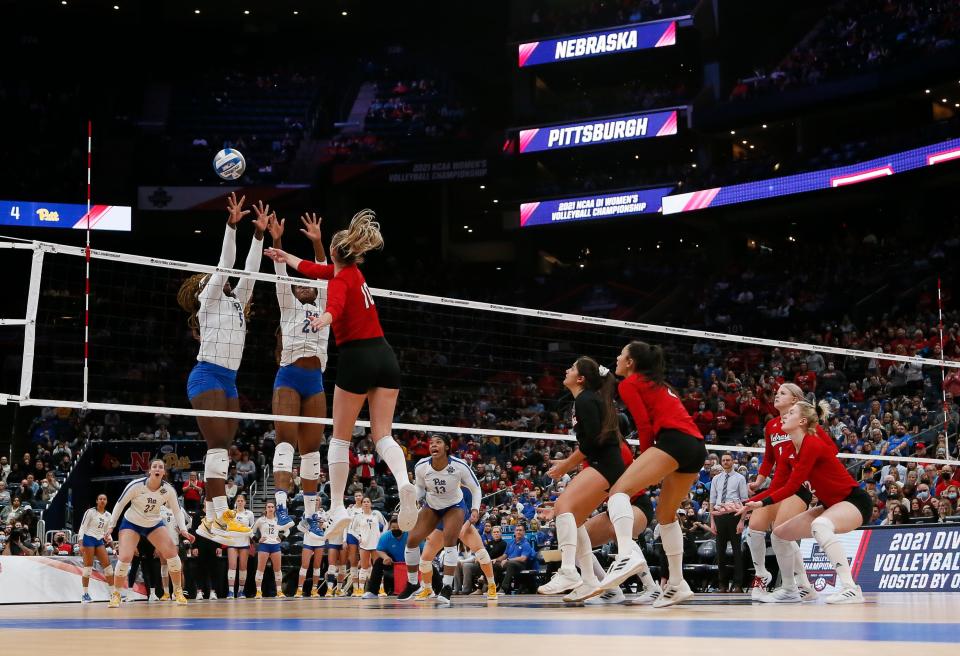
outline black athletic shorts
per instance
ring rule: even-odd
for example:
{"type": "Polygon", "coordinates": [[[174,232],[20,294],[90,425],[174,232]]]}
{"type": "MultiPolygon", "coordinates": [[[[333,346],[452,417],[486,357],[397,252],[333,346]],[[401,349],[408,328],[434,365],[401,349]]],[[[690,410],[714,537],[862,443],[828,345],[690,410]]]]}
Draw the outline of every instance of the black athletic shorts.
{"type": "Polygon", "coordinates": [[[701,470],[708,455],[704,440],[674,429],[667,429],[659,432],[655,439],[655,446],[675,459],[678,463],[677,473],[697,473],[701,470]]]}
{"type": "Polygon", "coordinates": [[[371,388],[382,388],[399,389],[401,376],[399,364],[392,348],[383,337],[355,340],[339,345],[339,356],[337,370],[336,385],[348,392],[356,394],[366,394],[371,388]]]}
{"type": "Polygon", "coordinates": [[[802,485],[799,489],[795,494],[795,496],[799,497],[805,504],[809,506],[813,499],[813,495],[810,489],[806,485],[802,485]]]}
{"type": "Polygon", "coordinates": [[[649,492],[644,492],[633,501],[633,505],[640,509],[647,519],[648,526],[652,525],[654,514],[654,510],[649,492]]]}
{"type": "Polygon", "coordinates": [[[849,495],[843,500],[852,504],[860,511],[863,520],[862,525],[868,525],[871,519],[872,515],[873,502],[869,494],[858,486],[852,489],[849,495]]]}
{"type": "Polygon", "coordinates": [[[615,444],[610,446],[601,448],[599,452],[592,457],[587,457],[590,466],[596,469],[607,481],[611,487],[621,476],[626,470],[622,455],[620,451],[619,445],[615,444]]]}

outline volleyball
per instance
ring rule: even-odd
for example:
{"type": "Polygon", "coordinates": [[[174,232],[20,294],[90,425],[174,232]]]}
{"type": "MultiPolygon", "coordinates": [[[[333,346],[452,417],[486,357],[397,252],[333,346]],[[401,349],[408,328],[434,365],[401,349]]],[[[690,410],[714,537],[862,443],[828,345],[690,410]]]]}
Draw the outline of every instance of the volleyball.
{"type": "Polygon", "coordinates": [[[242,176],[246,167],[245,157],[237,150],[229,148],[225,148],[216,155],[213,162],[214,168],[218,176],[222,179],[230,181],[236,180],[242,176]]]}

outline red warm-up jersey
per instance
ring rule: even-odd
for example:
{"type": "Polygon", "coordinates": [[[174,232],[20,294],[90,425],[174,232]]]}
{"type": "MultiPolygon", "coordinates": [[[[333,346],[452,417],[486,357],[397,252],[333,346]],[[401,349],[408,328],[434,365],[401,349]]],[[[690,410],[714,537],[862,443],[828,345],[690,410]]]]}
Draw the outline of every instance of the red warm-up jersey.
{"type": "Polygon", "coordinates": [[[858,485],[836,456],[837,452],[836,448],[816,435],[808,434],[802,441],[799,454],[795,451],[792,440],[784,444],[782,461],[778,465],[778,469],[786,464],[790,469],[789,477],[778,489],[768,488],[747,501],[762,501],[766,504],[777,503],[796,493],[807,480],[817,497],[828,507],[844,500],[858,485]]]}
{"type": "Polygon", "coordinates": [[[666,429],[673,429],[703,440],[702,435],[679,398],[669,387],[654,383],[641,374],[635,373],[620,382],[618,388],[619,395],[627,407],[635,423],[641,451],[645,450],[654,444],[657,434],[666,429]]]}
{"type": "Polygon", "coordinates": [[[335,340],[338,345],[357,340],[375,338],[384,336],[372,295],[359,268],[355,265],[345,267],[335,275],[335,266],[328,264],[318,264],[304,260],[298,267],[298,271],[311,278],[328,280],[326,311],[333,317],[332,328],[335,340]]]}
{"type": "MultiPolygon", "coordinates": [[[[759,474],[768,477],[773,469],[773,479],[770,484],[769,491],[779,488],[788,480],[794,463],[790,456],[795,453],[791,439],[782,429],[782,421],[780,417],[776,417],[767,422],[764,432],[765,438],[765,448],[763,460],[758,471],[759,474]]],[[[821,426],[817,425],[816,437],[830,447],[835,455],[839,452],[835,443],[828,433],[821,426]]]]}

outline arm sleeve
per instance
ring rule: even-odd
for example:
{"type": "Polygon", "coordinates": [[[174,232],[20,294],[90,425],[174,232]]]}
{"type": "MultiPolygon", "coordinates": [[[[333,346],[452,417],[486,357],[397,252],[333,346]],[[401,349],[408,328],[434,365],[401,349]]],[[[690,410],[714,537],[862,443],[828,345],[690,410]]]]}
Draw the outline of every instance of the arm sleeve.
{"type": "Polygon", "coordinates": [[[738,491],[738,495],[741,500],[748,498],[749,494],[746,482],[746,478],[741,475],[739,478],[738,491]]]}
{"type": "MultiPolygon", "coordinates": [[[[289,283],[282,283],[278,281],[276,284],[276,294],[282,317],[289,311],[295,308],[296,303],[289,283]]],[[[282,262],[274,262],[274,266],[275,274],[279,276],[288,276],[286,264],[282,262]]]]}
{"type": "Polygon", "coordinates": [[[758,474],[768,478],[773,469],[775,458],[775,454],[769,432],[765,427],[764,433],[765,441],[765,448],[762,461],[758,471],[758,474]]]}
{"type": "Polygon", "coordinates": [[[805,438],[799,455],[788,480],[780,487],[773,491],[767,490],[748,500],[751,501],[760,501],[765,505],[772,505],[780,502],[796,493],[807,479],[820,454],[822,447],[815,436],[809,435],[805,438]],[[807,445],[807,440],[811,438],[811,443],[807,445]]]}
{"type": "MultiPolygon", "coordinates": [[[[258,239],[254,236],[245,263],[244,270],[250,272],[258,272],[260,268],[264,243],[264,238],[258,239]]],[[[248,277],[242,277],[239,281],[235,292],[237,299],[245,305],[250,299],[255,283],[255,279],[248,277]]]]}
{"type": "Polygon", "coordinates": [[[711,483],[710,490],[709,498],[709,502],[712,507],[716,505],[716,498],[719,494],[718,490],[719,490],[718,486],[711,483]]]}
{"type": "Polygon", "coordinates": [[[309,277],[316,279],[330,280],[334,278],[334,266],[329,264],[319,264],[303,260],[297,268],[299,272],[309,277]]]}
{"type": "Polygon", "coordinates": [[[479,511],[482,493],[479,482],[469,466],[465,465],[460,465],[466,472],[466,476],[462,477],[462,483],[470,492],[472,496],[471,503],[471,510],[479,511]]]}
{"type": "Polygon", "coordinates": [[[380,531],[383,531],[387,524],[385,519],[383,515],[380,511],[374,510],[374,514],[378,520],[380,531]]]}
{"type": "Polygon", "coordinates": [[[136,485],[129,485],[122,496],[117,501],[111,514],[111,523],[109,527],[111,534],[121,516],[135,495],[139,490],[140,484],[136,485]]]}
{"type": "Polygon", "coordinates": [[[341,278],[334,278],[328,283],[325,311],[331,314],[332,317],[337,318],[341,313],[345,305],[346,301],[347,286],[346,281],[341,278]]]}
{"type": "MultiPolygon", "coordinates": [[[[225,229],[225,231],[220,258],[217,266],[220,268],[232,268],[235,262],[236,256],[236,229],[228,225],[225,229]]],[[[219,273],[215,273],[210,275],[200,294],[200,301],[213,299],[217,297],[228,277],[226,274],[219,273]]]]}
{"type": "Polygon", "coordinates": [[[93,511],[92,507],[86,511],[84,515],[80,526],[77,532],[78,541],[82,541],[83,538],[86,533],[86,530],[89,526],[92,515],[94,511],[93,511]]]}
{"type": "Polygon", "coordinates": [[[621,398],[627,407],[634,421],[637,431],[637,435],[641,452],[644,451],[653,445],[654,436],[651,421],[639,392],[633,386],[625,381],[618,388],[621,398]]]}

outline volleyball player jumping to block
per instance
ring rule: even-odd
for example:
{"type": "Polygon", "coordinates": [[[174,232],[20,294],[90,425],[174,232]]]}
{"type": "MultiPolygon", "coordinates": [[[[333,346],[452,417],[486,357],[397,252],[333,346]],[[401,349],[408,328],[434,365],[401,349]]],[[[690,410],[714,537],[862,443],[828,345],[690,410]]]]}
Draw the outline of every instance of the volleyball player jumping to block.
{"type": "Polygon", "coordinates": [[[283,262],[309,277],[328,280],[326,308],[322,316],[310,318],[310,326],[319,330],[331,325],[340,352],[333,406],[333,433],[328,452],[328,460],[331,490],[331,505],[326,528],[327,534],[338,534],[348,527],[350,517],[344,506],[344,493],[349,472],[349,448],[357,418],[365,402],[369,405],[371,432],[378,455],[387,465],[396,481],[400,498],[399,524],[402,530],[411,530],[417,520],[416,489],[409,481],[404,452],[392,436],[392,423],[400,386],[400,370],[395,353],[384,337],[373,297],[358,266],[368,251],[383,248],[383,238],[372,210],[362,210],[353,217],[348,228],[334,234],[329,249],[333,265],[324,265],[307,262],[276,248],[267,249],[265,254],[276,262],[283,262]]]}
{"type": "Polygon", "coordinates": [[[666,382],[664,357],[661,348],[638,341],[634,341],[625,346],[617,358],[616,375],[624,377],[617,388],[636,425],[641,453],[609,491],[608,514],[615,530],[618,546],[618,555],[600,585],[601,589],[610,590],[635,574],[648,569],[645,557],[632,537],[634,517],[629,497],[644,488],[661,483],[661,488],[656,511],[664,551],[668,561],[669,583],[652,606],[663,607],[681,603],[694,595],[683,577],[683,536],[676,513],[697,477],[707,454],[702,436],[677,395],[666,382]]]}
{"type": "MultiPolygon", "coordinates": [[[[326,367],[329,328],[316,328],[310,325],[310,319],[322,315],[325,303],[325,293],[315,287],[277,282],[276,293],[281,315],[279,367],[274,384],[272,407],[275,415],[326,417],[327,405],[323,382],[323,371],[326,367]]],[[[319,449],[325,429],[319,424],[276,421],[276,443],[273,461],[277,522],[282,529],[290,529],[294,523],[287,513],[287,492],[291,482],[295,443],[301,457],[300,473],[304,507],[304,516],[299,528],[305,535],[310,534],[312,548],[322,545],[323,534],[317,512],[317,495],[322,461],[319,449]]],[[[316,264],[326,264],[326,257],[321,240],[320,217],[305,214],[300,218],[304,226],[301,230],[312,242],[316,264]]],[[[269,219],[268,228],[274,249],[280,249],[285,222],[274,214],[269,219]]],[[[274,265],[277,276],[288,276],[285,262],[277,261],[274,265]]]]}
{"type": "MultiPolygon", "coordinates": [[[[836,456],[836,450],[817,437],[818,409],[806,401],[801,401],[792,406],[783,417],[782,428],[790,436],[794,463],[788,479],[781,487],[773,491],[765,491],[748,500],[737,512],[741,515],[752,509],[772,506],[795,494],[805,482],[809,481],[822,505],[805,511],[774,528],[773,535],[778,539],[774,544],[785,592],[794,601],[800,601],[795,582],[796,561],[792,549],[783,548],[783,543],[814,537],[835,568],[840,584],[838,591],[826,598],[827,604],[853,604],[864,603],[862,592],[854,580],[844,547],[836,535],[850,532],[871,521],[872,499],[859,486],[836,456]]],[[[821,401],[820,416],[824,421],[829,415],[829,405],[821,401]]]]}
{"type": "MultiPolygon", "coordinates": [[[[188,322],[200,346],[196,364],[188,377],[187,390],[191,405],[195,410],[239,411],[239,401],[236,383],[236,374],[242,359],[254,279],[242,276],[235,289],[231,287],[226,273],[197,274],[184,281],[178,293],[178,304],[191,315],[188,322]]],[[[228,546],[235,538],[246,539],[250,529],[236,522],[234,512],[229,509],[225,489],[229,463],[228,450],[236,435],[238,419],[206,416],[197,418],[198,426],[208,447],[204,463],[204,480],[206,484],[205,516],[197,532],[202,536],[228,546]]],[[[232,192],[228,201],[228,215],[218,269],[233,267],[236,256],[236,227],[249,211],[243,210],[244,196],[239,201],[232,192]]],[[[263,246],[263,234],[267,227],[270,207],[261,204],[254,207],[257,217],[253,220],[255,232],[243,270],[253,272],[259,271],[263,246]]]]}

